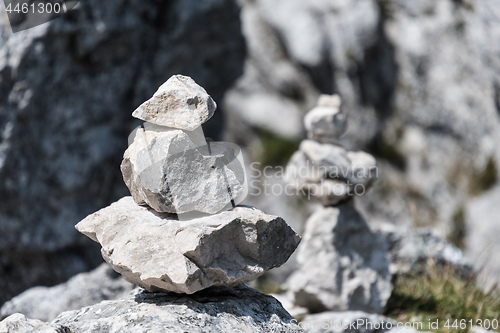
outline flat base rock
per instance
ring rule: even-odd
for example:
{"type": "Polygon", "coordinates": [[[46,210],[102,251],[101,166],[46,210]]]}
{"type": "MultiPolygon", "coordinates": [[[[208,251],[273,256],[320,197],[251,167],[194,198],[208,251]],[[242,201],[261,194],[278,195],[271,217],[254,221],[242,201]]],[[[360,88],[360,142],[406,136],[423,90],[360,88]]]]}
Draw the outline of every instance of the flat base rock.
{"type": "Polygon", "coordinates": [[[235,288],[212,288],[190,295],[181,295],[173,293],[153,293],[143,292],[128,300],[107,301],[76,311],[62,313],[50,324],[63,332],[121,332],[148,333],[159,332],[204,332],[304,332],[274,297],[264,295],[246,286],[239,286],[235,288]]]}
{"type": "Polygon", "coordinates": [[[281,265],[286,262],[300,242],[300,237],[279,217],[266,214],[252,207],[238,206],[229,211],[186,221],[179,221],[175,215],[158,213],[149,207],[136,204],[131,197],[124,197],[117,202],[85,218],[76,227],[79,231],[101,244],[103,258],[119,273],[127,280],[152,292],[159,291],[170,291],[189,294],[213,286],[230,287],[253,280],[260,276],[267,270],[281,265]]]}

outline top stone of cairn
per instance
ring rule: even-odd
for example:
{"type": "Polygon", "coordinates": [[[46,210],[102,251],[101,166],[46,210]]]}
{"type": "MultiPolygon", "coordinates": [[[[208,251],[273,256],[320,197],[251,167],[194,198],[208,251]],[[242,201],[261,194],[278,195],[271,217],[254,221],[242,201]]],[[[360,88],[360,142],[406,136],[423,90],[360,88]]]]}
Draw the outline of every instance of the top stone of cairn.
{"type": "Polygon", "coordinates": [[[181,75],[174,75],[163,84],[159,88],[152,97],[137,108],[132,115],[136,118],[163,126],[171,127],[184,130],[193,131],[212,117],[216,109],[216,104],[204,88],[200,86],[190,77],[181,75]]]}
{"type": "Polygon", "coordinates": [[[346,117],[340,108],[341,100],[338,95],[320,95],[317,106],[307,113],[304,119],[304,124],[308,134],[308,138],[322,143],[336,143],[338,138],[345,132],[347,125],[346,117]]]}

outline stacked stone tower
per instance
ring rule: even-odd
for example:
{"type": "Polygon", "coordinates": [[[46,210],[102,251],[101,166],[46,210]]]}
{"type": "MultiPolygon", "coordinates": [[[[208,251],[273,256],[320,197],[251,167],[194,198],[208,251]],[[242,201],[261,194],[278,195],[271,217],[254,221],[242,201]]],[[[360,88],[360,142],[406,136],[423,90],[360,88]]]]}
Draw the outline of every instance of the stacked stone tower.
{"type": "Polygon", "coordinates": [[[392,290],[389,266],[386,256],[386,244],[381,237],[371,231],[365,220],[355,208],[353,198],[364,194],[376,178],[377,170],[375,158],[368,153],[346,149],[340,143],[339,138],[345,132],[347,125],[346,116],[340,107],[341,103],[339,96],[321,95],[317,106],[305,115],[304,122],[309,138],[302,142],[299,149],[292,157],[287,168],[287,175],[290,185],[309,199],[319,202],[323,207],[317,210],[308,220],[306,224],[303,243],[299,249],[298,256],[299,270],[292,275],[287,282],[294,303],[315,312],[329,310],[363,310],[369,312],[382,312],[392,290]]]}
{"type": "Polygon", "coordinates": [[[147,122],[132,132],[130,145],[125,153],[121,168],[124,180],[133,197],[125,197],[81,221],[76,227],[81,232],[102,245],[102,257],[127,280],[152,292],[170,292],[191,294],[209,287],[232,287],[255,279],[269,269],[282,265],[294,251],[301,239],[280,217],[268,215],[252,207],[235,206],[244,197],[246,182],[244,170],[236,145],[220,142],[206,142],[201,126],[215,113],[216,104],[203,88],[188,77],[176,74],[163,84],[151,99],[142,104],[132,115],[147,122]]]}

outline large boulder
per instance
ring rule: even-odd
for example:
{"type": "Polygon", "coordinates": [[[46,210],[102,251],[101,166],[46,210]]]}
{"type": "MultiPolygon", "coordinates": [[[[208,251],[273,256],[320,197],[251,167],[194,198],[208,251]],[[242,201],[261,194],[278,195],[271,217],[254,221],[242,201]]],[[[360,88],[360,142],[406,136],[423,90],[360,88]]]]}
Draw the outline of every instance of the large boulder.
{"type": "Polygon", "coordinates": [[[391,276],[389,269],[389,263],[386,257],[388,247],[385,238],[371,231],[365,220],[357,211],[354,206],[354,201],[337,206],[318,209],[307,221],[303,244],[299,248],[298,254],[299,270],[290,277],[287,282],[288,287],[295,304],[307,308],[312,312],[331,310],[339,311],[350,310],[360,310],[373,313],[382,313],[392,291],[391,276]]]}
{"type": "Polygon", "coordinates": [[[137,294],[127,299],[103,302],[77,310],[62,313],[49,324],[33,319],[27,319],[23,314],[14,314],[0,322],[0,332],[18,333],[41,332],[45,333],[68,332],[97,333],[122,333],[177,332],[181,333],[188,332],[198,333],[213,332],[282,332],[286,333],[299,332],[304,332],[293,318],[286,312],[278,301],[272,297],[260,293],[248,287],[242,285],[235,288],[213,288],[191,295],[168,293],[150,293],[139,290],[137,294]]]}
{"type": "Polygon", "coordinates": [[[115,301],[107,301],[76,311],[65,312],[60,315],[50,324],[54,327],[63,328],[71,332],[93,333],[100,332],[178,332],[211,332],[215,333],[222,332],[304,332],[274,297],[264,295],[248,287],[241,286],[236,288],[215,288],[191,295],[151,293],[141,293],[130,299],[115,301]]]}
{"type": "MultiPolygon", "coordinates": [[[[140,123],[129,114],[153,94],[166,79],[175,74],[189,75],[205,88],[215,100],[221,100],[225,91],[242,72],[245,48],[240,29],[239,8],[233,0],[184,1],[148,2],[137,0],[121,0],[110,2],[91,0],[80,2],[78,7],[50,23],[12,34],[9,26],[4,6],[0,6],[0,126],[0,232],[0,277],[0,304],[30,286],[42,284],[55,284],[98,264],[97,248],[93,248],[74,229],[74,224],[90,213],[127,194],[118,168],[130,131],[140,123]]],[[[223,125],[222,112],[220,112],[204,125],[206,133],[215,139],[223,125]]]]}
{"type": "Polygon", "coordinates": [[[102,256],[115,270],[123,275],[125,279],[150,291],[171,291],[190,294],[212,286],[232,286],[253,280],[260,276],[267,270],[284,264],[300,242],[300,238],[281,218],[265,214],[255,208],[239,206],[231,210],[187,221],[179,221],[175,215],[161,214],[148,207],[137,205],[130,196],[125,198],[87,217],[78,224],[75,228],[102,245],[102,256]]]}

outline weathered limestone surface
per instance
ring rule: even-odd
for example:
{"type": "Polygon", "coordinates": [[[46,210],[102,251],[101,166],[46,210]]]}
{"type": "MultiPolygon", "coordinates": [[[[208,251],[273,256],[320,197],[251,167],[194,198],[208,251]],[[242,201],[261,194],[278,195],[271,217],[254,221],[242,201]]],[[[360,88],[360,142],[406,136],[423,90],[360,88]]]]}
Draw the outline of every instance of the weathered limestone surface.
{"type": "Polygon", "coordinates": [[[68,332],[91,333],[153,333],[176,332],[181,333],[190,332],[194,333],[247,332],[280,332],[287,333],[304,332],[275,298],[262,294],[251,288],[242,285],[235,288],[211,288],[192,295],[169,293],[149,293],[144,291],[126,299],[103,302],[77,310],[62,313],[54,320],[50,324],[35,320],[25,318],[22,314],[15,314],[0,322],[0,333],[55,333],[68,332]]]}

